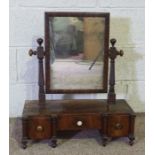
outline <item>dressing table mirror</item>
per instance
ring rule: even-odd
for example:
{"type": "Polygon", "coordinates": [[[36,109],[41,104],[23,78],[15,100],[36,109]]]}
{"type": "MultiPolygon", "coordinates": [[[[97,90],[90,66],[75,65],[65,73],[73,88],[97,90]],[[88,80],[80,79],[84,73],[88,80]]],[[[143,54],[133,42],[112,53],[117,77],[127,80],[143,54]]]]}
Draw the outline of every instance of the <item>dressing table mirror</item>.
{"type": "Polygon", "coordinates": [[[38,84],[39,88],[38,95],[38,100],[26,100],[23,112],[22,120],[23,134],[21,143],[24,150],[27,146],[28,140],[40,140],[49,139],[51,147],[56,147],[60,132],[66,132],[64,131],[73,132],[71,131],[77,132],[86,129],[97,129],[101,134],[103,145],[105,147],[109,139],[120,137],[129,137],[129,144],[132,145],[134,140],[134,127],[135,113],[124,99],[116,99],[115,88],[115,59],[118,55],[123,56],[123,50],[118,51],[115,46],[116,39],[110,39],[111,45],[109,49],[109,31],[110,13],[93,13],[49,12],[45,12],[45,36],[44,43],[45,47],[42,46],[43,40],[42,38],[37,39],[38,46],[36,51],[31,49],[30,48],[29,55],[37,55],[39,70],[38,84]],[[46,100],[46,94],[84,94],[86,93],[107,93],[107,99],[72,99],[50,100],[46,100]],[[110,65],[108,68],[108,61],[110,58],[110,65]]]}
{"type": "Polygon", "coordinates": [[[102,14],[82,13],[46,13],[45,16],[45,35],[46,67],[46,92],[49,93],[95,93],[100,92],[104,93],[107,92],[107,71],[108,63],[109,25],[109,14],[107,13],[102,14]]]}

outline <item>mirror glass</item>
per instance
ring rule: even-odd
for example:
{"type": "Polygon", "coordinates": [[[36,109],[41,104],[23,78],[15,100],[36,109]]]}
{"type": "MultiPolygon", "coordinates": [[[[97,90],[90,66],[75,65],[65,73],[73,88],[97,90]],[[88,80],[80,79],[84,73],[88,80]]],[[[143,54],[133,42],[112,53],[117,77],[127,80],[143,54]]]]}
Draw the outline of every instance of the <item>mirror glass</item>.
{"type": "Polygon", "coordinates": [[[103,81],[104,74],[104,70],[105,36],[105,17],[92,17],[68,16],[64,17],[58,16],[53,16],[48,18],[49,37],[48,41],[50,46],[48,47],[50,60],[49,61],[50,75],[49,84],[51,89],[62,90],[66,90],[66,89],[70,90],[99,89],[103,89],[104,85],[104,79],[103,81]]]}

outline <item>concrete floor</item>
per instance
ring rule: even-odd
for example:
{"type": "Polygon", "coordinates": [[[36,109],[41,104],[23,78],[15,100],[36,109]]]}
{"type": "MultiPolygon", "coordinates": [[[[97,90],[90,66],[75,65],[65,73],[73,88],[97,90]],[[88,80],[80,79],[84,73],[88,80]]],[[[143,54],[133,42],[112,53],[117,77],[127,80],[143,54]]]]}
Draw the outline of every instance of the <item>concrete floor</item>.
{"type": "Polygon", "coordinates": [[[133,146],[129,146],[128,143],[128,139],[126,138],[120,138],[112,141],[108,143],[106,147],[101,146],[101,138],[97,130],[91,130],[83,131],[78,133],[72,137],[68,138],[64,138],[58,139],[58,147],[56,148],[52,148],[48,145],[48,141],[34,142],[29,142],[28,147],[26,150],[24,150],[20,148],[21,131],[21,122],[19,118],[10,118],[10,155],[132,155],[144,155],[145,153],[145,116],[142,114],[137,116],[136,120],[135,129],[135,134],[136,138],[135,143],[133,146]]]}

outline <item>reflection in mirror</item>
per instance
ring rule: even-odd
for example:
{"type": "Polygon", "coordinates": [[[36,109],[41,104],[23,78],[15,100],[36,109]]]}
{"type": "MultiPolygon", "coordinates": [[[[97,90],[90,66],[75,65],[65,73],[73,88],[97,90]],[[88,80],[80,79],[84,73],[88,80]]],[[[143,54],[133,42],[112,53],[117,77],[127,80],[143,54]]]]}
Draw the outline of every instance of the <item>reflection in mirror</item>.
{"type": "Polygon", "coordinates": [[[50,33],[50,76],[51,80],[50,81],[50,88],[55,89],[103,89],[103,71],[104,65],[103,67],[104,47],[104,43],[105,17],[50,17],[49,23],[50,33]]]}

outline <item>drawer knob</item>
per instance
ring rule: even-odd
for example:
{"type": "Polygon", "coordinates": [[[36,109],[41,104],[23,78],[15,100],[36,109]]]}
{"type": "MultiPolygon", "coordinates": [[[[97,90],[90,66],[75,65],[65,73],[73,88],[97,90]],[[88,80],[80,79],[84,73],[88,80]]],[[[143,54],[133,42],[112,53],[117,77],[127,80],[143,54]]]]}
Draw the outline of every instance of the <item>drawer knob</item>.
{"type": "Polygon", "coordinates": [[[115,125],[115,129],[118,129],[119,130],[123,128],[123,127],[120,123],[116,123],[115,125]]]}
{"type": "Polygon", "coordinates": [[[43,127],[40,125],[39,126],[38,125],[36,129],[38,130],[36,131],[43,131],[43,127]]]}
{"type": "Polygon", "coordinates": [[[82,126],[83,122],[81,121],[77,121],[77,126],[82,126]]]}

